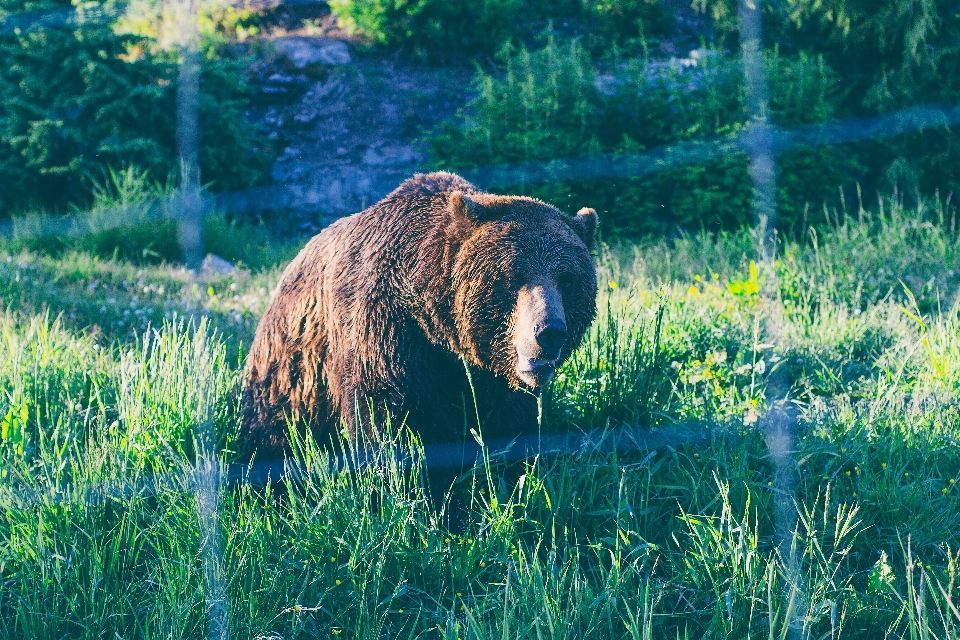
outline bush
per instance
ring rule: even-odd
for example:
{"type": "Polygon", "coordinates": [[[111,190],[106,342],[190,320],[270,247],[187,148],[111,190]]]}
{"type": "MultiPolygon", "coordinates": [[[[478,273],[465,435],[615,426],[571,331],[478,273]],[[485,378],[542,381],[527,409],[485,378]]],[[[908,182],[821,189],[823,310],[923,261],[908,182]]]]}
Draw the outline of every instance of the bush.
{"type": "Polygon", "coordinates": [[[520,0],[484,0],[463,4],[431,0],[331,0],[331,8],[348,31],[355,33],[378,45],[399,46],[408,45],[422,50],[437,49],[483,49],[510,29],[510,17],[520,6],[520,0]]]}
{"type": "Polygon", "coordinates": [[[330,8],[347,30],[360,36],[371,44],[412,49],[424,56],[431,57],[453,52],[468,53],[493,53],[509,38],[526,38],[537,33],[551,20],[564,25],[569,32],[586,35],[590,45],[605,49],[612,45],[636,46],[651,34],[665,33],[673,21],[659,0],[558,0],[478,0],[467,3],[450,2],[446,0],[330,0],[330,8]]]}
{"type": "MultiPolygon", "coordinates": [[[[565,41],[547,32],[543,47],[535,51],[507,44],[498,54],[499,67],[495,72],[478,71],[476,81],[479,95],[455,118],[428,138],[436,166],[460,170],[531,161],[552,161],[559,171],[566,166],[563,160],[603,153],[615,157],[673,143],[701,139],[731,139],[742,131],[746,122],[741,73],[736,62],[717,54],[701,56],[694,67],[667,66],[644,59],[606,59],[598,70],[578,40],[565,41]]],[[[680,228],[729,229],[752,223],[752,188],[745,155],[733,155],[666,169],[646,177],[558,181],[544,185],[498,184],[497,188],[519,190],[574,209],[587,204],[601,210],[606,234],[636,236],[680,228]]],[[[788,127],[828,119],[834,114],[839,78],[822,59],[805,55],[785,56],[774,50],[766,57],[771,79],[772,116],[775,122],[788,127]]],[[[777,205],[787,225],[799,224],[813,202],[813,223],[823,201],[833,198],[838,184],[852,184],[859,176],[858,160],[837,148],[795,149],[781,155],[777,205]]]]}
{"type": "MultiPolygon", "coordinates": [[[[69,28],[39,28],[0,34],[0,96],[0,179],[6,187],[0,194],[0,213],[35,207],[62,211],[70,203],[89,203],[89,175],[99,175],[106,166],[137,165],[160,177],[176,170],[176,61],[170,53],[155,49],[149,38],[129,33],[117,33],[111,24],[89,17],[92,7],[74,8],[68,0],[0,0],[0,15],[25,11],[55,11],[74,21],[69,28]]],[[[241,62],[220,55],[223,51],[206,49],[201,80],[201,165],[204,181],[222,190],[255,184],[266,176],[266,150],[244,115],[247,98],[241,62]]]]}
{"type": "MultiPolygon", "coordinates": [[[[605,233],[636,236],[679,228],[717,230],[752,224],[753,191],[746,155],[728,154],[677,167],[666,157],[655,175],[582,180],[570,179],[570,158],[636,153],[674,143],[709,138],[732,141],[748,123],[738,58],[718,52],[738,49],[736,0],[700,0],[693,5],[710,17],[704,33],[712,47],[682,61],[650,61],[647,46],[630,48],[610,32],[602,32],[608,46],[600,57],[595,35],[571,40],[552,31],[538,48],[509,44],[500,50],[496,68],[477,71],[477,96],[459,116],[429,135],[435,166],[462,170],[521,162],[547,162],[558,177],[550,184],[529,185],[518,172],[515,184],[484,185],[521,191],[576,208],[587,203],[603,211],[605,233]]],[[[944,0],[916,3],[905,0],[883,0],[879,5],[861,0],[799,0],[788,3],[763,2],[765,43],[779,43],[766,51],[771,120],[783,128],[880,114],[921,104],[955,104],[960,98],[960,54],[955,44],[960,36],[960,15],[944,0]]],[[[825,221],[824,208],[842,207],[845,194],[852,198],[855,186],[867,194],[898,192],[917,202],[920,194],[948,193],[959,190],[960,138],[947,120],[923,130],[834,147],[795,147],[777,153],[777,205],[780,229],[790,232],[825,221]]],[[[640,32],[632,41],[645,45],[640,32]]]]}
{"type": "MultiPolygon", "coordinates": [[[[935,105],[956,104],[960,99],[960,13],[952,0],[929,0],[917,3],[911,0],[796,0],[784,4],[766,0],[763,4],[765,41],[787,43],[793,48],[820,57],[839,75],[843,89],[836,99],[836,116],[843,117],[874,115],[925,104],[935,105]]],[[[957,191],[960,187],[960,176],[953,168],[960,164],[960,142],[956,126],[940,124],[924,131],[853,147],[864,167],[865,188],[888,191],[895,186],[909,194],[957,191]]],[[[718,48],[737,50],[737,0],[699,0],[694,4],[710,17],[718,48]]]]}

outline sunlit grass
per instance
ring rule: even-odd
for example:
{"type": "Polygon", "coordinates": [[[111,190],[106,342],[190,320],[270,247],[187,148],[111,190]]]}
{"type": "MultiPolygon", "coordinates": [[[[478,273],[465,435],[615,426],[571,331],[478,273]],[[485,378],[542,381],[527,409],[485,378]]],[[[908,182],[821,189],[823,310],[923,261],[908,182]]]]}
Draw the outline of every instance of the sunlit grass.
{"type": "Polygon", "coordinates": [[[644,450],[613,449],[602,434],[574,454],[548,455],[509,467],[493,462],[469,473],[449,503],[433,504],[424,468],[395,449],[420,450],[415,439],[398,429],[371,443],[365,465],[331,465],[322,446],[301,440],[290,463],[300,474],[266,488],[226,482],[243,373],[241,356],[280,270],[202,279],[174,267],[139,267],[74,253],[57,260],[26,253],[0,257],[0,293],[8,310],[0,319],[0,630],[4,637],[209,638],[213,591],[222,589],[232,637],[619,638],[956,637],[960,532],[960,401],[960,313],[953,298],[960,262],[954,230],[921,214],[898,210],[821,229],[815,242],[784,246],[778,270],[783,306],[780,342],[770,343],[763,329],[779,303],[761,298],[764,274],[750,267],[749,236],[685,237],[601,254],[599,319],[544,399],[546,428],[578,431],[694,424],[712,431],[711,440],[644,450]],[[772,371],[782,372],[798,415],[794,436],[797,527],[784,543],[775,534],[776,482],[761,428],[767,410],[766,387],[772,371]],[[197,494],[207,480],[219,487],[214,527],[197,494]],[[200,475],[210,442],[216,443],[221,474],[200,475]],[[211,561],[209,535],[216,535],[219,558],[211,561]]]}

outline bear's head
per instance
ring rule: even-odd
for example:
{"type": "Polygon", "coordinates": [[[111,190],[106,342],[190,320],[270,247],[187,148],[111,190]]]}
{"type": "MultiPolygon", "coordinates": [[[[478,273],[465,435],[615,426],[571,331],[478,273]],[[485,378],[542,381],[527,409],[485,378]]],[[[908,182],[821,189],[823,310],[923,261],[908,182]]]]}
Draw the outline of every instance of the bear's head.
{"type": "Polygon", "coordinates": [[[557,368],[581,342],[596,313],[597,281],[592,254],[598,214],[592,209],[584,208],[574,217],[566,216],[553,206],[532,198],[458,192],[450,194],[447,203],[452,222],[452,233],[460,237],[452,271],[453,309],[459,350],[470,362],[507,378],[514,387],[540,388],[552,378],[557,368]]]}

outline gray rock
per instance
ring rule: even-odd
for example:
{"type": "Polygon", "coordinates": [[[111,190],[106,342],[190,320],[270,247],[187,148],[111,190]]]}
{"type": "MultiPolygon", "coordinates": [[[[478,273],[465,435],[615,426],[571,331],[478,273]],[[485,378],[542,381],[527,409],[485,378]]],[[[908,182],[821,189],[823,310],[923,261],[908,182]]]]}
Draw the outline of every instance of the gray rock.
{"type": "Polygon", "coordinates": [[[423,159],[410,145],[396,144],[394,145],[377,145],[369,147],[364,153],[362,159],[363,163],[369,166],[411,166],[423,159]]]}
{"type": "Polygon", "coordinates": [[[227,275],[237,272],[237,267],[223,258],[211,253],[206,255],[200,266],[200,273],[207,276],[218,275],[227,275]]]}
{"type": "Polygon", "coordinates": [[[349,64],[351,59],[348,47],[343,41],[330,38],[318,37],[290,37],[277,42],[277,47],[298,70],[313,64],[321,64],[333,66],[349,64]]]}
{"type": "Polygon", "coordinates": [[[304,75],[293,76],[281,73],[274,73],[267,78],[267,82],[276,85],[300,85],[307,84],[308,80],[304,75]]]}
{"type": "Polygon", "coordinates": [[[314,121],[319,115],[319,111],[316,109],[311,109],[302,111],[294,116],[294,121],[300,124],[308,124],[314,121]]]}
{"type": "Polygon", "coordinates": [[[616,93],[619,86],[622,82],[619,79],[612,75],[596,75],[594,82],[594,86],[598,93],[607,96],[612,96],[616,93]]]}

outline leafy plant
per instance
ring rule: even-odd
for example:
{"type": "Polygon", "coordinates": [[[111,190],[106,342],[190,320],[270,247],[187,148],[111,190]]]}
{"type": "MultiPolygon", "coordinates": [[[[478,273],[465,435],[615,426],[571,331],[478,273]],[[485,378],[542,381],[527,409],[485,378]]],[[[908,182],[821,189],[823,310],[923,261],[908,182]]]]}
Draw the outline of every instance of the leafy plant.
{"type": "MultiPolygon", "coordinates": [[[[607,237],[638,237],[675,228],[721,230],[751,225],[753,189],[746,157],[732,149],[724,155],[690,163],[687,153],[664,153],[657,171],[646,177],[578,178],[571,162],[594,157],[595,170],[602,175],[606,161],[618,162],[652,148],[704,139],[729,146],[746,126],[741,70],[736,62],[715,52],[700,53],[692,67],[668,66],[642,58],[624,60],[616,57],[595,64],[579,40],[566,40],[550,29],[542,34],[542,46],[535,50],[507,43],[498,54],[499,68],[495,73],[479,69],[475,79],[478,95],[457,117],[434,131],[428,138],[435,166],[463,171],[506,164],[504,175],[512,175],[511,165],[520,162],[515,181],[501,178],[497,189],[522,191],[573,210],[585,205],[599,209],[607,237]],[[530,186],[524,183],[522,162],[544,162],[548,178],[530,186]],[[671,166],[674,155],[680,166],[671,166]]],[[[835,196],[837,185],[853,182],[859,171],[858,158],[832,148],[800,149],[781,154],[778,167],[778,208],[781,225],[786,229],[821,220],[819,205],[835,196]],[[820,179],[824,173],[831,176],[831,183],[820,179]]],[[[788,58],[775,49],[766,57],[772,83],[772,112],[775,123],[794,127],[833,117],[840,80],[822,59],[802,54],[788,58]]]]}
{"type": "MultiPolygon", "coordinates": [[[[0,76],[0,177],[6,187],[0,195],[0,214],[34,208],[63,211],[68,205],[89,203],[89,175],[98,176],[109,166],[136,166],[163,177],[176,171],[176,58],[154,46],[146,36],[119,32],[94,9],[111,16],[112,5],[73,5],[65,0],[2,0],[0,15],[11,15],[26,11],[49,11],[68,22],[64,27],[6,31],[0,37],[0,56],[5,61],[0,76]]],[[[253,134],[244,114],[247,99],[241,63],[212,49],[204,59],[201,83],[201,160],[203,179],[221,190],[254,184],[265,176],[266,146],[253,134]]]]}
{"type": "Polygon", "coordinates": [[[599,51],[618,46],[636,49],[647,46],[647,39],[667,32],[672,23],[670,14],[659,0],[479,0],[465,4],[434,0],[330,0],[331,10],[347,30],[362,37],[370,44],[409,48],[427,57],[469,53],[494,53],[510,38],[528,40],[549,22],[585,36],[591,48],[599,51]]]}
{"type": "Polygon", "coordinates": [[[727,283],[727,290],[734,295],[741,296],[754,296],[760,292],[759,274],[755,263],[752,259],[749,264],[749,270],[748,277],[743,280],[733,280],[727,283]]]}
{"type": "MultiPolygon", "coordinates": [[[[797,0],[774,2],[761,2],[765,43],[790,43],[792,48],[820,58],[843,81],[834,112],[841,117],[879,114],[920,105],[955,104],[960,98],[960,49],[957,44],[960,37],[960,14],[950,0],[879,0],[797,0]]],[[[955,125],[935,121],[919,132],[852,146],[863,169],[860,181],[868,192],[891,190],[895,185],[912,197],[919,193],[930,194],[939,189],[945,193],[960,189],[957,175],[948,168],[960,163],[960,142],[955,125]]],[[[737,0],[698,0],[693,4],[712,19],[718,47],[737,50],[737,0]]]]}

